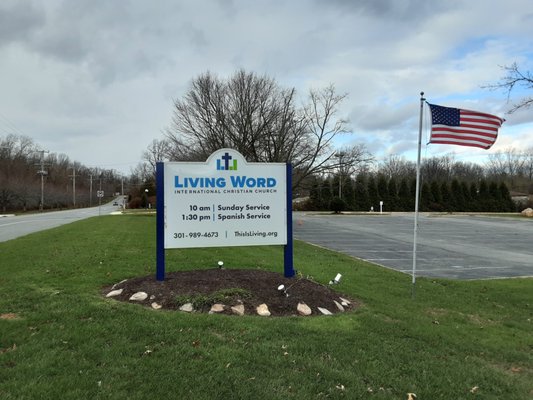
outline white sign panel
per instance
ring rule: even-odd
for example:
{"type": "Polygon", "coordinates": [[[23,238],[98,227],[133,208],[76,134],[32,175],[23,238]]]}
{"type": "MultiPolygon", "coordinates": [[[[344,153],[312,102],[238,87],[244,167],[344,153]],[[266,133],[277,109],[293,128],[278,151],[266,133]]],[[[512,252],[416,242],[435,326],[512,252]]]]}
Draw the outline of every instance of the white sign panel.
{"type": "Polygon", "coordinates": [[[205,163],[169,162],[164,164],[164,191],[165,213],[164,248],[212,247],[287,244],[286,222],[287,204],[286,181],[286,165],[281,163],[248,163],[241,154],[232,149],[221,149],[212,154],[205,163]]]}

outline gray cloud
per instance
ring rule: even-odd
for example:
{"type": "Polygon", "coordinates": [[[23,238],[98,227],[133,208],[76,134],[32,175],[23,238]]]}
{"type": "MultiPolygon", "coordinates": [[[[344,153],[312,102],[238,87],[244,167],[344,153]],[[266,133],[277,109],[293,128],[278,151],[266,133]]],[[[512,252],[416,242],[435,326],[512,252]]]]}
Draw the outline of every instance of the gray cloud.
{"type": "MultiPolygon", "coordinates": [[[[513,11],[527,9],[530,0],[513,0],[488,6],[485,0],[456,0],[449,2],[378,0],[307,0],[291,1],[207,0],[203,2],[167,0],[144,2],[132,0],[49,0],[45,1],[0,1],[0,86],[7,95],[0,99],[0,111],[38,142],[45,142],[51,151],[64,153],[75,159],[92,164],[138,161],[143,150],[170,122],[172,100],[184,94],[191,79],[208,70],[225,77],[242,68],[273,77],[283,86],[295,86],[303,102],[308,90],[334,83],[339,91],[350,94],[340,111],[351,120],[354,142],[364,142],[375,153],[406,152],[417,141],[411,137],[417,129],[418,93],[423,89],[433,101],[458,106],[475,106],[498,113],[506,109],[505,94],[480,90],[480,85],[493,82],[501,76],[500,66],[516,60],[532,70],[531,43],[533,27],[531,14],[513,11]]],[[[508,127],[533,123],[531,113],[521,113],[509,118],[508,127]]]]}
{"type": "Polygon", "coordinates": [[[5,45],[14,42],[24,42],[33,32],[44,24],[45,20],[42,9],[28,1],[5,0],[0,3],[0,45],[5,45]]]}

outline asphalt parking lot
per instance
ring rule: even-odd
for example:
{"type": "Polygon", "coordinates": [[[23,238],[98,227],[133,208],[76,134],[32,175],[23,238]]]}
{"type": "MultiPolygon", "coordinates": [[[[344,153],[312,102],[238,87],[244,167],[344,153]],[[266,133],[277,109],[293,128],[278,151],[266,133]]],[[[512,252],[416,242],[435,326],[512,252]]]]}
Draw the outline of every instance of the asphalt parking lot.
{"type": "MultiPolygon", "coordinates": [[[[417,244],[417,261],[416,276],[435,277],[461,280],[524,277],[533,277],[533,220],[506,217],[433,215],[420,214],[417,244]]],[[[293,228],[294,238],[344,253],[368,261],[406,273],[412,274],[414,217],[413,213],[397,214],[331,215],[296,212],[293,216],[293,228]]]]}

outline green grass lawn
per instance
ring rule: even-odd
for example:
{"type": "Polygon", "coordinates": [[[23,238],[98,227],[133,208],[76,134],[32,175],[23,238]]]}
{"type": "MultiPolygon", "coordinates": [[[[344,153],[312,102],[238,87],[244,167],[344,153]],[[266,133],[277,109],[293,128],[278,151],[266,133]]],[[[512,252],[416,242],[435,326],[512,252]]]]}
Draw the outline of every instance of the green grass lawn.
{"type": "MultiPolygon", "coordinates": [[[[336,289],[363,302],[358,311],[327,317],[264,318],[256,316],[243,317],[158,311],[101,297],[100,288],[127,278],[153,274],[155,279],[155,216],[131,215],[94,218],[0,244],[0,380],[0,399],[336,399],[405,399],[408,392],[416,393],[419,399],[529,399],[533,398],[533,278],[465,282],[418,278],[416,300],[411,299],[411,277],[300,242],[295,242],[295,268],[304,275],[326,284],[339,271],[344,277],[336,289]]],[[[283,272],[282,247],[259,247],[167,250],[167,271],[216,267],[217,260],[223,260],[227,268],[259,268],[283,272]]]]}

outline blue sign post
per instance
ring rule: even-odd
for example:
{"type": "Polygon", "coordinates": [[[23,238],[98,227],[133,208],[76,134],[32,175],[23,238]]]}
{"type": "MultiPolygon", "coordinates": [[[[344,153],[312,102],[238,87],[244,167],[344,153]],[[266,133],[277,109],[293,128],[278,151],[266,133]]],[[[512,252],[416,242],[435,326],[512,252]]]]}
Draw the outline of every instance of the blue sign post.
{"type": "Polygon", "coordinates": [[[159,281],[164,281],[165,275],[165,257],[164,234],[164,227],[165,223],[164,218],[165,211],[164,192],[164,163],[160,162],[156,162],[156,206],[157,210],[156,217],[156,279],[159,281]]]}
{"type": "Polygon", "coordinates": [[[286,164],[286,184],[287,206],[286,204],[287,214],[286,222],[287,230],[287,242],[284,248],[284,277],[293,277],[295,273],[293,265],[293,237],[292,214],[292,168],[291,164],[286,164]]]}

